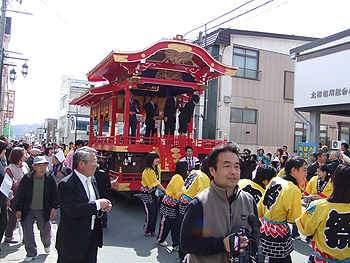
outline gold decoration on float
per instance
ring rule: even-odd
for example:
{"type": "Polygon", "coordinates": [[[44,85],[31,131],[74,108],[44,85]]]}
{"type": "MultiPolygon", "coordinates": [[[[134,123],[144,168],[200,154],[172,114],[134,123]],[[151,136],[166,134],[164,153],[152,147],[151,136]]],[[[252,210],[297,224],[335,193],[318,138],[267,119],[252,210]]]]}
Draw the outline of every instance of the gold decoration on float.
{"type": "Polygon", "coordinates": [[[173,153],[172,155],[173,159],[174,157],[173,162],[176,163],[180,160],[181,156],[181,154],[179,154],[180,150],[181,149],[176,148],[172,148],[171,151],[173,153]]]}
{"type": "Polygon", "coordinates": [[[225,75],[234,76],[235,76],[236,72],[236,70],[228,69],[226,67],[225,74],[225,75]]]}
{"type": "Polygon", "coordinates": [[[113,57],[114,57],[114,61],[117,62],[128,62],[128,55],[120,55],[114,54],[113,57]]]}
{"type": "Polygon", "coordinates": [[[176,51],[181,53],[182,52],[188,52],[192,51],[192,48],[189,46],[180,44],[176,44],[172,43],[174,44],[169,44],[168,47],[170,49],[172,49],[176,51]]]}

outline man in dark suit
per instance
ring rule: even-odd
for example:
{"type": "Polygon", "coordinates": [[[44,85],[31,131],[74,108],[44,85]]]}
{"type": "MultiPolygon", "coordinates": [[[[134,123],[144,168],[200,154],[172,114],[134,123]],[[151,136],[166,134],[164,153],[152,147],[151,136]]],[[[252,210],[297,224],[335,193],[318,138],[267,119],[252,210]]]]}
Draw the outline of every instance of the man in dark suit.
{"type": "Polygon", "coordinates": [[[158,105],[156,104],[157,102],[158,97],[154,95],[152,95],[149,102],[145,104],[146,118],[146,130],[145,137],[153,137],[154,133],[158,132],[157,131],[155,127],[155,122],[157,119],[159,115],[158,105]]]}
{"type": "Polygon", "coordinates": [[[310,181],[312,177],[317,175],[316,173],[317,169],[321,164],[325,164],[327,159],[327,154],[324,152],[320,150],[317,153],[317,159],[313,164],[308,167],[306,180],[309,181],[310,181]]]}
{"type": "Polygon", "coordinates": [[[97,262],[97,246],[102,247],[102,235],[101,218],[104,212],[109,212],[112,206],[110,201],[104,198],[99,199],[99,194],[94,176],[93,176],[97,165],[96,150],[86,146],[79,149],[74,153],[73,160],[73,173],[65,178],[59,183],[58,190],[58,196],[60,201],[61,215],[60,223],[57,231],[56,248],[58,252],[58,263],[74,263],[79,262],[84,263],[93,262],[97,262]]]}
{"type": "Polygon", "coordinates": [[[178,99],[180,98],[180,94],[179,94],[174,97],[172,97],[168,98],[164,107],[164,113],[165,131],[165,135],[174,135],[174,133],[176,122],[176,111],[179,104],[178,103],[178,99]]]}
{"type": "Polygon", "coordinates": [[[340,159],[339,161],[341,154],[341,152],[337,151],[332,151],[329,157],[329,158],[331,162],[332,163],[326,165],[329,167],[329,173],[331,177],[340,163],[340,159]]]}
{"type": "MultiPolygon", "coordinates": [[[[129,123],[129,129],[131,129],[130,137],[131,136],[135,137],[136,136],[137,120],[136,113],[137,115],[140,111],[140,104],[138,100],[134,99],[134,95],[132,91],[130,93],[130,104],[129,123]]],[[[125,100],[123,100],[122,104],[122,108],[124,112],[124,110],[125,100]]],[[[126,136],[125,134],[124,136],[126,136]]]]}

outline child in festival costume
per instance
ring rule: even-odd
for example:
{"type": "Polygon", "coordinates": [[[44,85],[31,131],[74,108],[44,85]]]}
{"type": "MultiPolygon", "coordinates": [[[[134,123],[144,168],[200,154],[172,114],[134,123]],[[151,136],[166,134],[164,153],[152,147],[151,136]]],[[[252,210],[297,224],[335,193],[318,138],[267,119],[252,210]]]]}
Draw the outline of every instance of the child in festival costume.
{"type": "MultiPolygon", "coordinates": [[[[187,207],[196,195],[206,189],[210,186],[210,179],[212,179],[209,171],[208,162],[207,156],[203,161],[201,165],[201,170],[193,170],[187,178],[186,178],[183,189],[183,195],[180,200],[179,206],[179,210],[180,224],[181,224],[187,207]]],[[[181,260],[184,260],[185,255],[180,248],[179,251],[179,256],[181,260]]]]}
{"type": "Polygon", "coordinates": [[[276,176],[276,170],[274,167],[264,164],[262,164],[258,167],[255,178],[252,180],[247,179],[243,179],[239,180],[238,184],[241,189],[251,194],[254,198],[256,202],[257,203],[258,203],[265,192],[266,186],[268,185],[272,178],[276,176]]]}
{"type": "Polygon", "coordinates": [[[263,252],[265,258],[265,262],[273,263],[278,262],[292,262],[291,259],[290,254],[293,249],[291,236],[288,223],[295,223],[295,220],[301,215],[302,211],[301,201],[302,195],[300,190],[296,184],[303,182],[307,174],[307,166],[305,160],[299,157],[292,157],[287,161],[285,168],[285,173],[281,178],[277,177],[272,179],[269,186],[264,195],[258,204],[258,212],[262,222],[261,231],[261,240],[263,252]]]}
{"type": "Polygon", "coordinates": [[[312,177],[307,185],[305,192],[304,190],[304,194],[308,199],[313,200],[322,199],[326,198],[331,194],[333,190],[333,186],[330,179],[328,165],[324,164],[321,165],[321,166],[317,168],[317,176],[312,177]]]}
{"type": "Polygon", "coordinates": [[[167,244],[165,240],[171,229],[172,245],[174,250],[179,250],[179,244],[181,221],[179,215],[179,203],[180,199],[183,194],[184,179],[186,179],[188,172],[188,163],[185,161],[178,161],[175,169],[175,173],[168,185],[166,189],[166,194],[162,200],[160,207],[161,218],[158,237],[157,240],[161,246],[166,246],[167,244]]]}
{"type": "Polygon", "coordinates": [[[201,166],[201,170],[196,170],[190,173],[190,174],[186,179],[184,185],[183,195],[180,200],[180,204],[179,206],[181,215],[185,215],[184,214],[188,205],[193,199],[196,195],[206,189],[210,186],[210,181],[209,177],[210,175],[208,165],[208,160],[209,159],[205,158],[202,163],[201,166]]]}
{"type": "Polygon", "coordinates": [[[303,234],[307,236],[313,235],[312,247],[314,251],[310,257],[308,262],[311,263],[346,262],[350,262],[350,176],[350,164],[340,164],[332,176],[333,191],[331,195],[326,199],[317,200],[311,203],[306,211],[296,221],[299,231],[303,234]]]}
{"type": "Polygon", "coordinates": [[[145,233],[147,237],[156,236],[155,231],[157,217],[158,211],[159,196],[156,191],[161,191],[164,193],[166,192],[165,188],[161,184],[161,171],[159,165],[159,155],[155,152],[149,152],[146,158],[146,168],[142,174],[141,201],[143,201],[145,209],[146,217],[144,228],[145,233]]]}

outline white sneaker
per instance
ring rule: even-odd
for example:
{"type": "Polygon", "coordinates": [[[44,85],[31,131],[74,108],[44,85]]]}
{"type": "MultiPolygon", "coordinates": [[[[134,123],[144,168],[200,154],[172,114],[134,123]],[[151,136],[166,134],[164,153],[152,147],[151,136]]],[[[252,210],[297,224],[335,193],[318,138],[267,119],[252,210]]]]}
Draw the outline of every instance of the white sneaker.
{"type": "Polygon", "coordinates": [[[24,262],[30,262],[36,258],[34,257],[26,257],[24,260],[24,262]]]}
{"type": "Polygon", "coordinates": [[[44,251],[47,253],[50,253],[51,249],[51,246],[47,246],[49,247],[44,247],[44,251]]]}

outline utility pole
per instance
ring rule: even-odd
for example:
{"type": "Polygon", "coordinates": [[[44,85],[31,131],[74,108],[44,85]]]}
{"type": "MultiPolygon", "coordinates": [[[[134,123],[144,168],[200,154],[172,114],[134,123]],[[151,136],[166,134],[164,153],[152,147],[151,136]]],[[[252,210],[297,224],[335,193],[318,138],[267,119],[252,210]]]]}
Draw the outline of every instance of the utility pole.
{"type": "Polygon", "coordinates": [[[4,100],[2,94],[3,87],[4,83],[2,82],[5,82],[5,86],[7,81],[3,81],[3,76],[4,58],[5,54],[4,53],[4,42],[5,34],[6,22],[6,18],[7,0],[2,0],[1,14],[0,23],[0,64],[1,62],[0,69],[0,114],[1,118],[0,133],[4,132],[3,131],[4,125],[4,115],[3,102],[4,100]]]}

